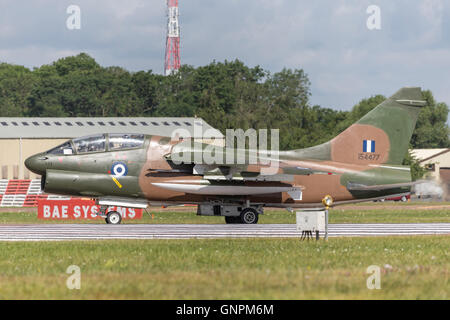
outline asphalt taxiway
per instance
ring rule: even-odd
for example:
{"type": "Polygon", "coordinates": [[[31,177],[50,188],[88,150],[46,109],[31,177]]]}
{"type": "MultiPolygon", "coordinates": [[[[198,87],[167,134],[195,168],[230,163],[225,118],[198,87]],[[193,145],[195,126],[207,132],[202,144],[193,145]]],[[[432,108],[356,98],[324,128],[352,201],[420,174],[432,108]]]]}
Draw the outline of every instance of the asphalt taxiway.
{"type": "MultiPolygon", "coordinates": [[[[297,231],[295,224],[270,224],[248,225],[204,224],[182,224],[174,225],[140,224],[105,225],[99,224],[31,224],[29,225],[0,225],[0,241],[46,241],[69,240],[99,240],[122,239],[178,239],[231,238],[300,238],[301,233],[297,231]]],[[[329,224],[329,237],[387,236],[439,235],[450,235],[450,223],[416,223],[412,224],[329,224]]]]}

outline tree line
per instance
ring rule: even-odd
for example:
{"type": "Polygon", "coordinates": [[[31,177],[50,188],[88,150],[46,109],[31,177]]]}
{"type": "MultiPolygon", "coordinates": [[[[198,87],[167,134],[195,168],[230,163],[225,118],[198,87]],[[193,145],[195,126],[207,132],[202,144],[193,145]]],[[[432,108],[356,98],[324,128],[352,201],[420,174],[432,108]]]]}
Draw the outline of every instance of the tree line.
{"type": "MultiPolygon", "coordinates": [[[[239,60],[212,63],[196,68],[185,64],[176,75],[164,76],[148,71],[130,72],[120,67],[102,67],[89,55],[82,53],[76,56],[67,57],[31,70],[25,67],[4,63],[0,64],[0,117],[139,117],[200,117],[224,133],[227,128],[258,129],[280,128],[280,146],[282,150],[308,147],[327,141],[338,134],[386,99],[383,95],[373,96],[362,100],[349,111],[341,111],[310,104],[310,81],[303,69],[284,69],[273,74],[258,67],[249,67],[239,60]]],[[[449,129],[446,123],[449,110],[447,104],[436,102],[431,91],[423,91],[424,99],[429,103],[420,114],[411,143],[411,148],[449,148],[449,129]]]]}

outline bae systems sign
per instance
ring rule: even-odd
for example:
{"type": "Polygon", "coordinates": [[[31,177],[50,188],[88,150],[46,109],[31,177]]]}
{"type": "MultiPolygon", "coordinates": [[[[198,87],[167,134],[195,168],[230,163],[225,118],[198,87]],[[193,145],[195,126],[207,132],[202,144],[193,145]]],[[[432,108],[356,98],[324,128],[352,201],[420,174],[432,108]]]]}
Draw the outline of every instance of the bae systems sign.
{"type": "MultiPolygon", "coordinates": [[[[59,220],[85,220],[104,219],[96,214],[100,211],[100,206],[96,205],[94,201],[90,200],[43,200],[38,202],[38,219],[59,220]]],[[[122,219],[142,219],[143,210],[139,209],[115,207],[109,207],[108,211],[117,211],[122,215],[122,219]]]]}

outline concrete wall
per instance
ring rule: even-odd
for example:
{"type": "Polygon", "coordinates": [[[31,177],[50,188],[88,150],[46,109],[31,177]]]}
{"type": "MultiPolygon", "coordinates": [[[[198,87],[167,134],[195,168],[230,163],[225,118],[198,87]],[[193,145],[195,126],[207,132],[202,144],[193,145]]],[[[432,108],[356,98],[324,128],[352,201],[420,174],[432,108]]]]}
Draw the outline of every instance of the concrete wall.
{"type": "Polygon", "coordinates": [[[434,167],[434,171],[433,169],[431,173],[430,171],[430,175],[438,181],[441,181],[440,169],[443,168],[450,168],[450,152],[447,152],[440,155],[438,155],[428,160],[421,162],[421,165],[426,167],[428,165],[433,165],[434,167]]]}
{"type": "MultiPolygon", "coordinates": [[[[433,157],[425,161],[420,162],[422,167],[431,168],[427,174],[427,178],[432,178],[438,185],[442,190],[442,198],[445,202],[450,200],[450,152],[444,152],[433,157]]],[[[431,185],[429,190],[435,190],[431,185]]]]}

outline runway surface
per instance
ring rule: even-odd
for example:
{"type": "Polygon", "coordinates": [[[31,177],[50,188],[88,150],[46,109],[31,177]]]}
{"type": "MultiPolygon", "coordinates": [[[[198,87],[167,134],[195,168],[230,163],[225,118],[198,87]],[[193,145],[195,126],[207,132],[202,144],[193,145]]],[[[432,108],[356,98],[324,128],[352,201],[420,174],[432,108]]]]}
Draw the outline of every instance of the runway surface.
{"type": "MultiPolygon", "coordinates": [[[[296,232],[296,224],[227,225],[223,224],[170,225],[138,224],[120,225],[116,226],[96,224],[56,224],[36,225],[0,225],[0,241],[43,241],[66,240],[97,240],[120,239],[180,239],[203,238],[287,238],[300,237],[302,233],[296,232]]],[[[380,236],[441,235],[450,235],[450,223],[420,223],[418,224],[330,224],[329,229],[329,237],[380,236]]]]}

